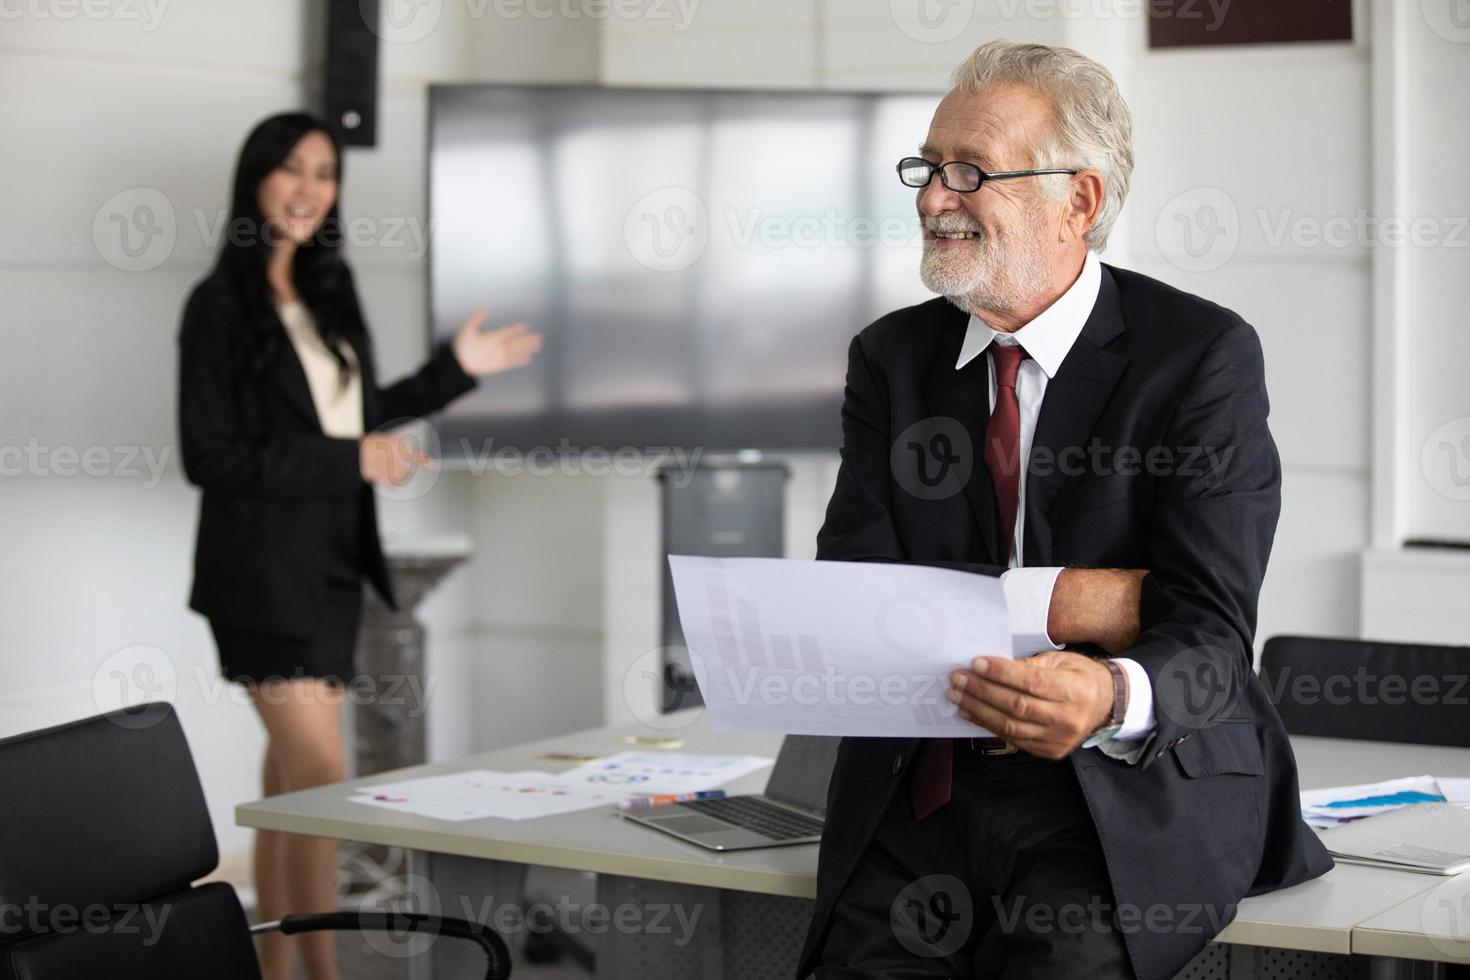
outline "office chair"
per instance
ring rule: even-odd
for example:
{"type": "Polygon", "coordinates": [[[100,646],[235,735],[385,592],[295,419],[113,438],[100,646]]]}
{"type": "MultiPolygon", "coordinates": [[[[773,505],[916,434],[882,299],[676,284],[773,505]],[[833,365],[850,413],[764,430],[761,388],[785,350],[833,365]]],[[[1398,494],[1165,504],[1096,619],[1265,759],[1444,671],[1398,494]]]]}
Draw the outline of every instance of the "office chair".
{"type": "Polygon", "coordinates": [[[1470,725],[1465,724],[1465,706],[1470,698],[1470,647],[1295,636],[1271,637],[1264,646],[1259,674],[1289,734],[1470,747],[1470,725]]]}
{"type": "Polygon", "coordinates": [[[504,980],[512,972],[508,949],[497,933],[476,922],[402,913],[335,913],[293,916],[251,929],[233,888],[225,883],[190,885],[217,867],[218,851],[203,793],[183,730],[171,705],[158,701],[0,741],[0,980],[261,980],[251,933],[277,930],[285,934],[331,930],[389,930],[447,936],[477,942],[488,958],[487,980],[504,980]]]}

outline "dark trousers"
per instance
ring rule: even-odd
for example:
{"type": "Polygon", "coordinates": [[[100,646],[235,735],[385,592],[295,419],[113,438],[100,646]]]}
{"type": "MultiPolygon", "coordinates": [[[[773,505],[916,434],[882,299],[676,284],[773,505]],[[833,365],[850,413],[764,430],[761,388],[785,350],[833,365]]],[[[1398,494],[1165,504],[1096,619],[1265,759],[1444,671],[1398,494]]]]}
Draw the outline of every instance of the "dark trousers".
{"type": "Polygon", "coordinates": [[[1005,756],[979,754],[965,741],[956,742],[953,794],[950,802],[920,822],[914,818],[907,785],[902,786],[882,818],[869,849],[836,904],[815,975],[820,980],[966,978],[1017,980],[1127,980],[1133,976],[1123,941],[1112,922],[1113,895],[1097,835],[1070,761],[1051,762],[1021,753],[1005,756]]]}

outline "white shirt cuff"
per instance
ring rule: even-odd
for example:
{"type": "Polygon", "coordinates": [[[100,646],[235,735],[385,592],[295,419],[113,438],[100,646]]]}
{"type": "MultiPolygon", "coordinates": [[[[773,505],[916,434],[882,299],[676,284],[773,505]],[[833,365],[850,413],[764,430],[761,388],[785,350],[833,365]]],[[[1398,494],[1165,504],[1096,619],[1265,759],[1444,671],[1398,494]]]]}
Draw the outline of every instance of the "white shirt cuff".
{"type": "Polygon", "coordinates": [[[1136,661],[1126,658],[1114,658],[1114,662],[1122,668],[1128,680],[1128,701],[1122,726],[1110,741],[1135,741],[1149,734],[1155,727],[1155,710],[1151,684],[1148,674],[1136,661]]]}
{"type": "Polygon", "coordinates": [[[1055,644],[1048,635],[1047,628],[1052,595],[1061,567],[1022,567],[1008,570],[1000,576],[1007,604],[1014,657],[1022,657],[1045,651],[1062,649],[1061,645],[1055,644]]]}

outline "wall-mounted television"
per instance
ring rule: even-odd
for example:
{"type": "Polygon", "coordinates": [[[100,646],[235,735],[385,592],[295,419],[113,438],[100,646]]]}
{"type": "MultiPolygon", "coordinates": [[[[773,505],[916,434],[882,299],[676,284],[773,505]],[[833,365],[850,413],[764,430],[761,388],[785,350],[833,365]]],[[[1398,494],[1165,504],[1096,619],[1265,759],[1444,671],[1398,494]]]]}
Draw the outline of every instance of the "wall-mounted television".
{"type": "Polygon", "coordinates": [[[575,453],[589,449],[832,450],[840,444],[840,412],[848,342],[864,326],[886,311],[930,298],[917,276],[922,244],[913,191],[899,184],[894,165],[922,142],[939,96],[472,84],[432,87],[429,130],[430,326],[434,342],[446,338],[478,305],[491,305],[493,323],[525,320],[546,335],[546,347],[534,366],[484,382],[438,420],[441,451],[448,459],[503,448],[575,453]]]}

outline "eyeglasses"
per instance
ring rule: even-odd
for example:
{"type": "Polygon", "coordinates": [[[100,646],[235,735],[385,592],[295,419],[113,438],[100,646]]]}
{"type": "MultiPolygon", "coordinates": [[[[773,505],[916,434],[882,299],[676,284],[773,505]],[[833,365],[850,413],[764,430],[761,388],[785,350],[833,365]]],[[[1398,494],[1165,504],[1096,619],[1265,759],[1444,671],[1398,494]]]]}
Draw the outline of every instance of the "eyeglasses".
{"type": "Polygon", "coordinates": [[[919,157],[909,157],[901,160],[896,167],[901,181],[904,185],[914,188],[926,188],[937,171],[944,187],[954,192],[971,193],[978,190],[986,181],[1043,175],[1059,174],[1074,175],[1078,173],[1078,169],[1036,169],[988,173],[970,163],[955,161],[937,165],[919,157]]]}

